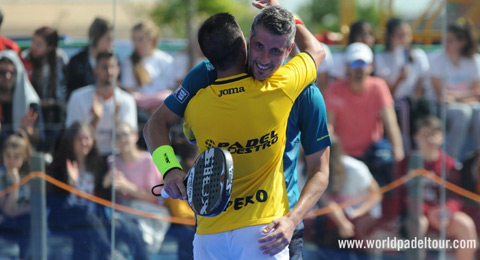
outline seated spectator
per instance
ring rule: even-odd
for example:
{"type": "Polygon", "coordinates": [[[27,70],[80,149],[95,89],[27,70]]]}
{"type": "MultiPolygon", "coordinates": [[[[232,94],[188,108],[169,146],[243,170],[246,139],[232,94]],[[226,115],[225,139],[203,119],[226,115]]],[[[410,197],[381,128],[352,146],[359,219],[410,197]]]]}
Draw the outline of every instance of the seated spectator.
{"type": "Polygon", "coordinates": [[[113,45],[113,25],[105,19],[97,17],[89,27],[88,35],[89,41],[88,46],[72,57],[68,64],[66,73],[67,85],[67,100],[73,91],[79,88],[95,83],[95,77],[92,69],[96,67],[96,59],[99,53],[112,51],[113,45]]]}
{"type": "Polygon", "coordinates": [[[41,99],[40,103],[45,126],[46,139],[44,143],[46,146],[42,150],[46,152],[53,153],[53,145],[59,136],[60,132],[63,127],[65,119],[66,94],[64,73],[65,67],[68,62],[68,58],[63,50],[58,47],[59,38],[56,30],[50,27],[41,27],[34,32],[30,48],[22,52],[23,61],[27,72],[34,88],[41,99]]]}
{"type": "MultiPolygon", "coordinates": [[[[54,233],[68,236],[73,239],[73,254],[72,259],[110,259],[110,237],[111,221],[105,208],[75,194],[52,185],[48,189],[47,203],[50,211],[48,219],[49,229],[54,233]]],[[[54,159],[47,169],[47,173],[58,180],[66,183],[85,193],[98,196],[108,193],[102,188],[101,184],[107,170],[107,166],[104,159],[100,156],[95,146],[93,130],[89,124],[81,121],[72,124],[61,137],[54,159]]],[[[137,228],[119,220],[115,224],[117,246],[122,243],[128,246],[131,253],[135,259],[147,260],[144,244],[137,228]]],[[[119,256],[119,252],[115,251],[115,260],[119,256]]]]}
{"type": "MultiPolygon", "coordinates": [[[[375,39],[375,35],[374,30],[371,24],[364,20],[359,20],[350,25],[350,32],[348,36],[348,45],[356,42],[360,42],[365,44],[371,48],[372,52],[374,51],[375,39]]],[[[337,53],[334,59],[334,63],[333,65],[335,69],[332,72],[332,77],[339,79],[345,79],[347,76],[345,63],[345,59],[343,55],[337,53]]],[[[375,74],[372,68],[371,76],[375,74]]]]}
{"type": "MultiPolygon", "coordinates": [[[[151,194],[152,187],[163,182],[162,176],[153,162],[151,155],[148,152],[139,150],[136,144],[138,137],[137,132],[133,130],[130,125],[124,122],[120,122],[117,126],[116,131],[116,143],[119,154],[115,156],[113,166],[103,180],[103,188],[110,188],[114,179],[113,186],[117,195],[116,202],[140,210],[163,215],[169,215],[168,210],[157,204],[157,198],[151,194]]],[[[149,252],[156,254],[160,249],[166,233],[169,226],[169,222],[158,220],[139,217],[129,214],[123,214],[122,217],[127,220],[132,220],[138,227],[143,234],[144,240],[148,247],[149,252]]]]}
{"type": "Polygon", "coordinates": [[[134,51],[129,58],[123,62],[122,67],[121,83],[124,89],[131,93],[134,97],[138,107],[150,112],[162,104],[164,99],[170,94],[174,86],[173,58],[168,54],[157,49],[157,42],[159,35],[158,28],[150,21],[144,21],[136,24],[132,29],[132,39],[134,46],[134,51]]]}
{"type": "Polygon", "coordinates": [[[401,138],[393,106],[393,99],[384,80],[369,75],[372,69],[373,56],[370,48],[362,43],[353,43],[346,48],[345,57],[348,66],[347,70],[348,80],[338,80],[330,85],[325,96],[329,124],[333,133],[338,137],[346,154],[360,159],[365,162],[381,187],[390,182],[393,174],[392,161],[401,161],[404,156],[401,138]],[[388,140],[384,140],[384,127],[388,140]]]}
{"type": "MultiPolygon", "coordinates": [[[[442,214],[440,202],[440,186],[432,181],[425,180],[422,190],[424,203],[423,208],[424,216],[420,218],[421,228],[421,233],[425,234],[429,226],[436,230],[440,229],[442,219],[441,216],[446,215],[446,236],[460,241],[477,240],[476,227],[471,217],[461,211],[461,202],[450,194],[447,198],[446,204],[447,214],[442,214]]],[[[444,154],[445,153],[441,148],[444,138],[442,131],[442,124],[440,120],[432,115],[418,121],[416,125],[416,131],[414,138],[417,144],[419,151],[423,155],[425,163],[425,169],[438,176],[441,176],[442,166],[445,163],[447,180],[458,184],[459,177],[455,166],[456,164],[455,159],[449,156],[444,154]],[[445,157],[447,162],[442,162],[445,157]]],[[[475,249],[459,249],[455,251],[457,259],[474,259],[475,249]]]]}
{"type": "Polygon", "coordinates": [[[334,137],[331,148],[330,167],[331,171],[329,185],[325,195],[321,198],[324,204],[337,208],[337,210],[331,213],[329,216],[337,226],[340,238],[358,237],[365,237],[379,224],[371,220],[378,219],[381,215],[381,205],[382,195],[378,194],[363,202],[353,205],[342,210],[337,203],[339,203],[362,197],[362,196],[379,190],[379,186],[364,163],[343,153],[338,141],[334,137]]]}
{"type": "MultiPolygon", "coordinates": [[[[72,259],[76,260],[95,259],[107,259],[110,253],[110,247],[108,235],[108,231],[101,218],[97,212],[95,203],[53,185],[49,185],[48,189],[47,204],[49,209],[48,224],[49,229],[55,234],[60,234],[73,238],[73,248],[72,259]]],[[[87,123],[81,122],[76,122],[69,126],[65,131],[60,140],[53,158],[53,162],[48,166],[46,172],[56,179],[72,186],[79,190],[93,195],[95,191],[95,183],[98,183],[100,177],[106,169],[106,166],[99,155],[96,148],[92,129],[87,123]]]]}
{"type": "MultiPolygon", "coordinates": [[[[380,186],[384,186],[393,180],[394,163],[401,161],[404,157],[402,141],[393,105],[393,100],[384,79],[371,76],[373,56],[371,49],[363,43],[353,43],[347,47],[345,54],[346,61],[348,66],[347,70],[348,80],[338,80],[329,86],[325,98],[327,110],[327,116],[331,129],[330,133],[337,136],[345,153],[364,162],[380,186]],[[384,138],[384,128],[387,139],[384,138]]],[[[395,204],[391,203],[394,194],[390,192],[385,195],[382,205],[384,219],[390,219],[395,217],[395,204]]]]}
{"type": "Polygon", "coordinates": [[[445,50],[437,55],[431,58],[431,80],[439,102],[446,105],[447,130],[446,133],[446,147],[448,154],[457,160],[462,161],[461,154],[467,137],[471,136],[473,145],[475,149],[480,149],[480,56],[477,52],[477,45],[471,27],[465,22],[461,23],[455,23],[448,26],[445,50]],[[446,94],[442,97],[442,91],[444,85],[446,94]]]}
{"type": "Polygon", "coordinates": [[[1,128],[1,135],[0,140],[13,133],[17,132],[21,129],[27,134],[31,142],[37,145],[40,143],[40,131],[41,124],[37,120],[39,113],[39,105],[40,99],[29,81],[23,65],[18,56],[13,50],[5,50],[0,52],[0,100],[1,108],[0,112],[1,128]]]}
{"type": "Polygon", "coordinates": [[[395,107],[403,139],[405,153],[409,153],[412,143],[411,136],[413,133],[410,128],[411,122],[414,123],[414,119],[418,116],[423,116],[434,113],[432,111],[433,103],[421,98],[425,92],[425,84],[428,77],[429,63],[427,56],[423,50],[412,47],[412,31],[408,23],[398,18],[392,18],[387,21],[385,51],[377,54],[375,57],[375,68],[376,76],[383,78],[386,82],[395,100],[395,107]],[[421,106],[424,107],[422,112],[421,106]]]}
{"type": "MultiPolygon", "coordinates": [[[[27,183],[0,198],[0,216],[2,220],[0,222],[0,236],[9,240],[18,243],[20,250],[20,259],[27,259],[30,246],[30,191],[29,184],[27,183]]],[[[0,168],[0,192],[12,185],[19,184],[20,180],[29,173],[29,161],[32,151],[28,138],[24,137],[20,134],[14,134],[7,137],[2,146],[1,153],[2,162],[0,168]]]]}
{"type": "MultiPolygon", "coordinates": [[[[0,51],[7,50],[12,50],[18,54],[16,55],[20,55],[21,48],[20,50],[20,48],[14,41],[10,39],[0,35],[0,51]]],[[[1,31],[1,27],[3,22],[4,16],[2,11],[0,9],[0,33],[1,31]]]]}
{"type": "Polygon", "coordinates": [[[66,126],[68,127],[77,121],[86,121],[95,129],[95,137],[99,151],[102,156],[106,156],[112,153],[112,136],[111,134],[114,123],[120,121],[124,121],[130,125],[136,132],[137,126],[137,117],[135,101],[131,95],[117,87],[113,85],[114,78],[118,76],[118,68],[117,59],[109,52],[100,52],[97,58],[96,65],[94,71],[96,79],[95,84],[89,85],[76,90],[72,94],[67,104],[66,126]]]}

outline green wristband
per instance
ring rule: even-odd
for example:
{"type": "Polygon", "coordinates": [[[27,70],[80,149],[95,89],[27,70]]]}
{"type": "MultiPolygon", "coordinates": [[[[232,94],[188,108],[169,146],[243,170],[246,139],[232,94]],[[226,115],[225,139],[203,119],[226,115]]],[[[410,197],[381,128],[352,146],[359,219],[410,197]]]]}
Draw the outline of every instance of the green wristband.
{"type": "Polygon", "coordinates": [[[154,163],[162,175],[163,177],[170,170],[176,168],[182,170],[182,168],[175,155],[174,151],[172,147],[168,145],[164,145],[159,147],[152,153],[152,158],[154,163]]]}

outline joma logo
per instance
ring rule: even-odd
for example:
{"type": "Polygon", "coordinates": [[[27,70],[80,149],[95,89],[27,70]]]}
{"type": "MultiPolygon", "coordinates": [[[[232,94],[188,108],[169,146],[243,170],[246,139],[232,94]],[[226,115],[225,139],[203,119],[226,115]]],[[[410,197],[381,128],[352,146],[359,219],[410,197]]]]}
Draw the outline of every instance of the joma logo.
{"type": "Polygon", "coordinates": [[[235,94],[242,92],[246,92],[245,91],[244,87],[236,87],[228,89],[220,90],[220,92],[218,96],[219,97],[226,95],[235,94]]]}

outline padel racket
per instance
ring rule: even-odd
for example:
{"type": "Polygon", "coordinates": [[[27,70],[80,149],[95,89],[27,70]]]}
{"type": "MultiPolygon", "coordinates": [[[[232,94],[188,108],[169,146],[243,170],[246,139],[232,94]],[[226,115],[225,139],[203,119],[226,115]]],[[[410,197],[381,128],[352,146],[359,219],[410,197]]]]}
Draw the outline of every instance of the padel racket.
{"type": "MultiPolygon", "coordinates": [[[[189,205],[196,214],[209,217],[219,215],[226,207],[230,199],[233,181],[233,160],[231,154],[226,150],[216,147],[208,149],[199,155],[193,165],[187,173],[184,182],[186,187],[187,197],[187,201],[189,205]]],[[[164,184],[157,185],[152,188],[152,193],[156,196],[160,195],[165,198],[168,198],[168,194],[162,189],[161,194],[155,193],[153,189],[164,184]]]]}

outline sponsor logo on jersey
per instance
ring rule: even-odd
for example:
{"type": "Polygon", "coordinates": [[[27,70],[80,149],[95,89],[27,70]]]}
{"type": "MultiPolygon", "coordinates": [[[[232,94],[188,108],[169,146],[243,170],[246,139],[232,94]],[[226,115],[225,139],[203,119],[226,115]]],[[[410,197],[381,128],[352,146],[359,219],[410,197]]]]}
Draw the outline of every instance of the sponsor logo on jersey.
{"type": "Polygon", "coordinates": [[[187,90],[182,87],[184,86],[180,86],[173,92],[173,96],[181,103],[183,104],[187,98],[188,98],[190,94],[187,90]]]}
{"type": "Polygon", "coordinates": [[[225,210],[223,211],[226,211],[229,207],[233,206],[234,211],[235,210],[239,210],[250,205],[252,205],[256,203],[263,203],[267,201],[269,196],[268,197],[268,192],[264,190],[257,190],[255,194],[250,196],[242,197],[238,197],[234,199],[229,201],[225,210]]]}
{"type": "Polygon", "coordinates": [[[220,92],[218,96],[219,97],[221,97],[225,95],[237,94],[238,93],[245,92],[245,91],[244,87],[235,87],[233,88],[232,88],[220,90],[220,92]]]}
{"type": "Polygon", "coordinates": [[[218,142],[218,143],[211,139],[207,139],[205,142],[206,148],[219,147],[228,150],[232,154],[247,154],[259,151],[268,148],[278,142],[278,135],[275,131],[271,131],[271,132],[261,136],[261,137],[251,139],[244,142],[236,141],[231,143],[227,142],[218,142]]]}

